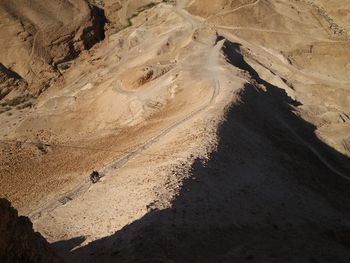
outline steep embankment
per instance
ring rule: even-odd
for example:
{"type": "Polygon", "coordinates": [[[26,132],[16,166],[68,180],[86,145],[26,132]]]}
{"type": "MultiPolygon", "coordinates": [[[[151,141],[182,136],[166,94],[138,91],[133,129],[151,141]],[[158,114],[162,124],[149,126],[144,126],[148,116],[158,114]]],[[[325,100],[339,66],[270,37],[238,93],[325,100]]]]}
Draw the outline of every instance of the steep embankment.
{"type": "Polygon", "coordinates": [[[62,262],[61,259],[56,256],[53,250],[42,236],[38,233],[34,232],[32,225],[29,219],[23,216],[19,217],[16,211],[6,199],[0,199],[0,261],[4,263],[23,262],[31,263],[38,262],[48,262],[57,263],[62,262]]]}
{"type": "Polygon", "coordinates": [[[103,15],[97,7],[89,6],[86,2],[81,0],[77,1],[45,1],[29,0],[23,1],[12,0],[0,2],[0,18],[2,22],[0,26],[0,32],[2,39],[0,46],[0,60],[3,65],[23,78],[29,85],[29,89],[33,95],[40,92],[51,84],[53,79],[57,77],[60,64],[74,59],[83,50],[88,49],[93,45],[104,38],[104,21],[103,15]]]}
{"type": "MultiPolygon", "coordinates": [[[[211,2],[193,1],[187,9],[192,13],[206,18],[206,23],[212,25],[229,38],[249,48],[255,55],[252,65],[262,76],[273,79],[275,85],[286,90],[289,96],[296,99],[302,104],[298,109],[299,115],[317,126],[316,133],[321,139],[342,153],[350,157],[349,146],[350,121],[349,117],[350,107],[350,52],[349,35],[346,29],[350,24],[344,20],[343,12],[335,12],[335,6],[340,5],[334,2],[314,1],[272,1],[258,0],[256,1],[230,1],[231,5],[226,1],[218,1],[214,8],[208,8],[211,2]]],[[[348,4],[344,3],[344,9],[348,8],[348,4]]]]}
{"type": "MultiPolygon", "coordinates": [[[[190,167],[174,168],[175,173],[168,175],[164,185],[166,189],[158,193],[156,200],[150,203],[148,213],[109,236],[96,240],[71,252],[69,244],[75,241],[77,245],[84,240],[72,239],[54,246],[71,262],[83,261],[124,262],[245,262],[250,260],[260,262],[347,262],[350,258],[349,249],[349,183],[338,172],[346,176],[350,170],[348,158],[338,153],[318,139],[314,133],[315,126],[306,122],[295,114],[296,107],[300,104],[288,96],[286,92],[261,78],[248,61],[253,55],[238,44],[226,40],[223,51],[230,65],[226,70],[235,69],[237,75],[246,80],[245,88],[234,91],[238,99],[232,104],[218,128],[216,149],[205,159],[196,159],[190,167]],[[165,193],[176,188],[169,205],[165,193]]],[[[127,169],[122,169],[119,180],[113,179],[109,183],[127,180],[122,174],[130,174],[127,169]]],[[[73,205],[65,210],[78,209],[78,205],[73,205]]],[[[89,195],[98,190],[92,190],[85,198],[90,199],[89,195]]],[[[101,190],[108,187],[101,184],[101,190]]],[[[140,180],[145,176],[137,175],[140,180]]],[[[56,216],[63,214],[57,211],[56,216]]],[[[115,210],[114,215],[121,211],[115,210]]],[[[99,219],[102,225],[104,220],[99,219]]]]}
{"type": "Polygon", "coordinates": [[[175,6],[168,1],[155,5],[140,1],[107,1],[93,1],[105,9],[107,18],[111,20],[108,37],[92,51],[81,55],[54,85],[39,97],[36,107],[18,116],[7,116],[3,122],[8,124],[1,128],[0,192],[16,204],[20,212],[31,216],[35,227],[52,243],[60,255],[70,262],[141,262],[245,262],[249,260],[260,262],[349,262],[349,152],[350,106],[349,43],[348,36],[336,13],[318,1],[271,1],[267,0],[243,1],[177,1],[175,6]],[[92,170],[99,170],[104,176],[98,184],[92,184],[88,177],[92,170]],[[107,13],[111,5],[119,11],[107,13]]]}

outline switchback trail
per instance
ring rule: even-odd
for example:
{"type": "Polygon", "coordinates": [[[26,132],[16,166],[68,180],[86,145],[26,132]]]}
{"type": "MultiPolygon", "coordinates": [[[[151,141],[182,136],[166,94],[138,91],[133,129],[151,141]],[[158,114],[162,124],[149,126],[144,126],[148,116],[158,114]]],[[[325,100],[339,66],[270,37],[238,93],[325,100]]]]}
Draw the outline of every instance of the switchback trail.
{"type": "MultiPolygon", "coordinates": [[[[160,139],[176,128],[188,121],[207,109],[214,104],[216,98],[220,92],[220,82],[216,71],[220,52],[223,46],[225,40],[223,39],[214,45],[208,55],[207,63],[203,66],[211,72],[211,76],[213,80],[213,91],[209,100],[204,104],[190,113],[184,118],[173,123],[168,127],[159,132],[157,135],[149,139],[142,144],[137,146],[137,147],[116,160],[112,162],[99,171],[102,177],[103,177],[118,169],[122,168],[130,160],[134,158],[145,150],[149,148],[160,139]]],[[[70,191],[55,199],[29,215],[30,219],[33,221],[38,219],[44,215],[53,211],[57,208],[65,204],[74,200],[88,191],[92,184],[87,175],[86,179],[70,191]]],[[[181,16],[186,19],[190,15],[186,12],[183,12],[181,16]]],[[[194,25],[194,19],[189,18],[191,25],[194,25]]],[[[177,13],[178,9],[176,9],[177,13]]]]}

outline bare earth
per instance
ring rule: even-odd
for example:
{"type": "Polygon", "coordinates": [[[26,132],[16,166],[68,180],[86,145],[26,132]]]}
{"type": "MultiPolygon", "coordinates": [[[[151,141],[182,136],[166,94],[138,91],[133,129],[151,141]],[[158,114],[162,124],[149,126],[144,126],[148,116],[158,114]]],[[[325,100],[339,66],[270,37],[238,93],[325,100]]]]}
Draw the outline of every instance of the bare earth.
{"type": "MultiPolygon", "coordinates": [[[[65,46],[61,45],[58,53],[49,45],[42,46],[49,54],[45,63],[28,56],[27,45],[21,48],[25,56],[11,50],[0,52],[1,71],[0,96],[3,89],[11,87],[11,92],[0,98],[4,109],[0,114],[0,196],[9,199],[22,215],[29,216],[35,227],[53,246],[59,255],[68,262],[265,262],[350,262],[350,26],[349,19],[350,1],[272,0],[165,1],[155,4],[145,1],[107,1],[91,1],[104,11],[107,19],[106,37],[88,50],[82,46],[69,67],[59,71],[46,62],[62,56],[65,46]],[[41,75],[40,81],[27,71],[31,68],[49,69],[50,75],[41,75]],[[88,176],[95,169],[104,175],[99,183],[92,184],[88,176]],[[38,88],[41,81],[52,81],[44,90],[38,88]],[[11,99],[26,96],[16,107],[11,99]],[[28,67],[30,60],[37,61],[28,67]],[[34,96],[38,89],[41,96],[34,96]]],[[[12,26],[21,24],[11,14],[23,15],[37,30],[43,19],[38,11],[29,12],[34,5],[17,10],[9,5],[0,4],[0,18],[7,16],[12,26]]],[[[76,2],[83,2],[65,14],[67,20],[77,12],[83,16],[67,26],[54,22],[76,34],[89,22],[90,6],[83,1],[76,2]]],[[[0,24],[0,32],[15,30],[0,24]]],[[[78,46],[82,40],[72,35],[78,46]]],[[[63,1],[68,7],[72,1],[63,1]]],[[[21,41],[11,35],[12,41],[21,41]]]]}

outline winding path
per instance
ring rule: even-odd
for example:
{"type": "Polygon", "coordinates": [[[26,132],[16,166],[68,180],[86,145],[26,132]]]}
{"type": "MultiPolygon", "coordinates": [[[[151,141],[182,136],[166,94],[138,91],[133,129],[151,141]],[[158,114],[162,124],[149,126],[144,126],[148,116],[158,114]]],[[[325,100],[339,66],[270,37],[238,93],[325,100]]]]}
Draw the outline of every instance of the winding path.
{"type": "MultiPolygon", "coordinates": [[[[101,175],[105,176],[116,170],[121,168],[131,160],[158,141],[174,129],[188,121],[207,109],[214,104],[216,98],[220,92],[220,82],[215,70],[217,67],[219,55],[225,40],[221,40],[214,45],[209,53],[207,63],[203,66],[208,70],[210,70],[213,81],[213,91],[209,100],[204,104],[190,113],[184,118],[173,123],[168,127],[159,132],[159,133],[116,160],[112,162],[100,170],[101,175]]],[[[92,185],[92,183],[88,177],[86,179],[70,191],[45,205],[38,210],[29,215],[30,219],[34,221],[38,219],[44,215],[53,211],[57,208],[69,202],[73,201],[80,196],[87,192],[92,185]]],[[[195,20],[192,16],[182,9],[177,6],[175,11],[191,24],[192,29],[190,33],[192,36],[192,30],[195,30],[201,24],[195,20]]]]}

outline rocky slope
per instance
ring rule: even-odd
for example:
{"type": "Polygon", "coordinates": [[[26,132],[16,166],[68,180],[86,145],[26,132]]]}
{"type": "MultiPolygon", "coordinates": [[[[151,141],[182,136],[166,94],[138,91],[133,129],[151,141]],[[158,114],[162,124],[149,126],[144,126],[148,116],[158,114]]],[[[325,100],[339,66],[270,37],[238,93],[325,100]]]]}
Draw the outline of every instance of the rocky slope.
{"type": "MultiPolygon", "coordinates": [[[[6,68],[3,64],[0,64],[0,100],[9,95],[10,93],[15,94],[24,94],[27,90],[27,82],[22,79],[19,75],[6,68]]],[[[12,103],[8,101],[0,106],[4,107],[1,110],[2,112],[10,109],[3,106],[9,106],[14,103],[12,103]]]]}
{"type": "Polygon", "coordinates": [[[93,45],[104,38],[104,18],[97,7],[89,6],[84,0],[74,1],[45,1],[29,0],[23,1],[12,0],[0,2],[0,18],[2,22],[0,28],[0,32],[3,37],[0,43],[0,60],[3,65],[14,72],[22,78],[28,83],[30,92],[35,95],[50,85],[59,73],[58,69],[61,63],[69,61],[73,59],[82,51],[88,49],[93,45]]]}
{"type": "MultiPolygon", "coordinates": [[[[51,87],[42,93],[32,108],[12,109],[0,116],[0,194],[11,200],[22,214],[30,216],[36,230],[40,231],[62,257],[69,262],[349,262],[350,197],[349,193],[350,175],[350,93],[348,21],[336,2],[316,0],[223,0],[163,1],[159,3],[137,0],[124,1],[98,0],[89,2],[104,10],[108,21],[106,38],[88,52],[83,52],[51,87]],[[88,174],[97,169],[103,177],[94,185],[88,174]]],[[[4,81],[19,90],[26,80],[12,74],[12,68],[4,63],[4,81]]],[[[344,11],[348,8],[348,2],[343,2],[344,11]]]]}
{"type": "MultiPolygon", "coordinates": [[[[330,1],[267,1],[263,0],[251,1],[226,1],[222,0],[213,5],[208,1],[191,1],[188,10],[193,14],[205,17],[206,23],[211,24],[225,35],[230,36],[236,41],[245,40],[242,44],[256,53],[263,51],[262,57],[254,58],[258,63],[252,62],[254,67],[260,75],[265,76],[271,72],[285,82],[284,87],[290,96],[300,102],[299,112],[303,117],[317,126],[317,135],[343,154],[350,156],[349,147],[349,118],[350,104],[349,89],[350,68],[349,35],[347,29],[350,22],[344,18],[345,14],[340,10],[346,10],[350,7],[350,3],[346,1],[340,9],[338,2],[330,1]],[[279,60],[277,66],[268,58],[272,55],[279,60]]],[[[276,86],[282,87],[280,83],[276,86]]]]}
{"type": "Polygon", "coordinates": [[[41,263],[47,262],[58,263],[62,262],[55,254],[45,239],[38,233],[33,231],[32,224],[28,218],[23,216],[19,217],[17,212],[6,199],[0,198],[0,205],[0,261],[4,263],[22,262],[41,263]]]}

